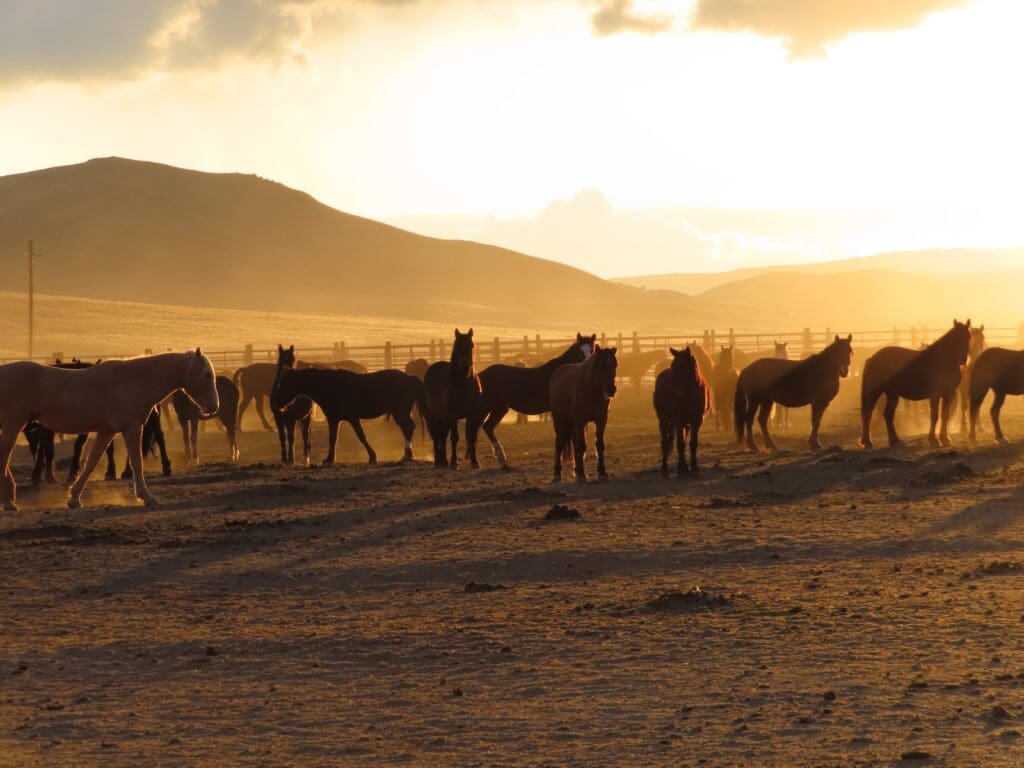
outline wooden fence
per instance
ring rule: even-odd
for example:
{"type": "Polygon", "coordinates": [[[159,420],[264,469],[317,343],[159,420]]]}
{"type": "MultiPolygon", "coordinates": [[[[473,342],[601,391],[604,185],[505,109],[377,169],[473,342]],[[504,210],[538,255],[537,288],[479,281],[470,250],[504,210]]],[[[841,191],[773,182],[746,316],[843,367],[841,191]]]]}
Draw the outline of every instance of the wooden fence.
{"type": "MultiPolygon", "coordinates": [[[[713,355],[722,345],[732,345],[745,351],[764,350],[771,354],[774,342],[787,342],[790,358],[802,358],[819,350],[833,339],[835,333],[844,335],[853,332],[855,349],[867,350],[893,344],[915,348],[942,335],[948,328],[893,327],[881,330],[811,329],[773,333],[703,330],[680,334],[642,336],[637,333],[599,334],[601,346],[617,346],[621,354],[640,352],[672,346],[680,348],[690,341],[698,341],[713,355]]],[[[387,368],[403,368],[411,359],[424,358],[431,362],[449,357],[451,339],[446,338],[412,343],[386,341],[375,345],[349,345],[340,340],[330,347],[297,347],[298,358],[313,361],[357,360],[372,370],[387,368]]],[[[574,336],[543,338],[537,335],[514,338],[475,338],[478,366],[521,358],[531,359],[553,357],[574,341],[574,336]]],[[[277,362],[277,348],[257,349],[248,344],[244,349],[207,351],[217,370],[232,370],[254,362],[277,362]]],[[[145,350],[97,353],[75,350],[54,351],[46,357],[35,358],[39,363],[50,363],[57,357],[69,361],[73,356],[83,360],[123,358],[135,354],[151,354],[154,350],[145,350]]],[[[1024,347],[1024,323],[1015,328],[985,328],[986,342],[990,346],[1024,347]]],[[[7,358],[0,361],[4,363],[23,358],[7,358]]]]}

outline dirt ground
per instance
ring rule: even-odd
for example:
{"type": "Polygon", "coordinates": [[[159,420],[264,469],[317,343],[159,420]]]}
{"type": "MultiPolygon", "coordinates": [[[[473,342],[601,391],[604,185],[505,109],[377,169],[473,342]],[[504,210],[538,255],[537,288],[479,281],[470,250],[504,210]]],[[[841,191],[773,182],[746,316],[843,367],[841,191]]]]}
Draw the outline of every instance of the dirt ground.
{"type": "MultiPolygon", "coordinates": [[[[251,425],[241,437],[242,465],[209,463],[151,482],[163,506],[150,512],[132,502],[125,483],[93,482],[79,511],[62,507],[63,488],[21,489],[22,510],[0,517],[0,766],[371,766],[617,766],[1020,765],[1024,720],[1024,464],[1020,445],[994,446],[988,430],[976,449],[930,450],[919,435],[903,450],[858,451],[851,410],[843,406],[825,416],[824,442],[843,446],[812,455],[803,448],[806,414],[797,414],[776,455],[750,456],[724,435],[707,428],[700,476],[665,480],[658,475],[655,424],[645,400],[623,392],[609,428],[609,483],[550,483],[552,438],[547,423],[505,424],[501,430],[518,471],[501,473],[484,445],[482,470],[437,471],[425,461],[369,467],[349,428],[342,429],[342,467],[286,468],[274,463],[276,439],[251,425]],[[577,520],[545,520],[555,504],[578,511],[577,520]]],[[[370,424],[369,435],[384,460],[402,455],[394,424],[370,424]]],[[[201,440],[210,461],[227,454],[223,434],[211,426],[201,440]]],[[[1009,436],[1024,436],[1019,409],[1004,420],[1009,436]]],[[[324,425],[317,425],[314,452],[324,454],[324,425]]],[[[19,448],[16,471],[25,480],[28,457],[19,448]]],[[[180,434],[169,436],[180,466],[180,434]]]]}

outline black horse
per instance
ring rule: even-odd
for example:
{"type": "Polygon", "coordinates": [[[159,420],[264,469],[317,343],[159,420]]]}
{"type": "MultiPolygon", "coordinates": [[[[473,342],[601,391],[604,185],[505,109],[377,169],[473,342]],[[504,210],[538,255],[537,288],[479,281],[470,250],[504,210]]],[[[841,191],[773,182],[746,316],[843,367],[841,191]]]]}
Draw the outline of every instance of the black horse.
{"type": "MultiPolygon", "coordinates": [[[[307,397],[302,396],[286,400],[281,397],[278,391],[280,381],[285,371],[294,370],[296,363],[296,358],[293,344],[286,350],[279,343],[278,352],[278,360],[273,384],[269,393],[269,401],[272,413],[278,432],[281,449],[281,460],[283,464],[294,464],[294,431],[297,423],[301,423],[304,463],[309,464],[311,451],[310,434],[312,418],[313,402],[307,397]]],[[[237,425],[240,426],[242,409],[240,407],[237,425]]]]}
{"type": "Polygon", "coordinates": [[[218,375],[215,382],[220,404],[217,414],[203,415],[200,408],[181,389],[172,394],[172,404],[183,433],[186,463],[198,463],[198,423],[216,417],[225,428],[229,447],[229,461],[234,462],[238,461],[237,432],[238,406],[240,397],[238,387],[226,376],[218,375]]]}
{"type": "Polygon", "coordinates": [[[669,477],[668,461],[674,438],[678,456],[677,473],[681,475],[691,469],[697,471],[698,437],[704,418],[711,411],[712,393],[698,367],[698,362],[689,347],[682,351],[669,348],[673,359],[670,368],[661,372],[656,378],[653,402],[658,419],[662,454],[661,472],[664,477],[669,477]],[[686,464],[685,450],[687,437],[689,441],[690,457],[690,468],[686,464]]]}
{"type": "Polygon", "coordinates": [[[562,365],[583,362],[592,352],[596,342],[596,334],[587,337],[577,332],[576,340],[560,355],[535,368],[528,368],[516,365],[494,364],[483,370],[479,376],[482,389],[482,426],[503,469],[510,469],[505,452],[495,433],[496,428],[511,409],[521,414],[540,415],[550,411],[550,379],[555,370],[562,365]]]}
{"type": "Polygon", "coordinates": [[[327,419],[329,432],[328,450],[324,465],[334,464],[339,425],[342,420],[349,423],[367,452],[370,465],[377,463],[377,456],[366,437],[360,420],[389,415],[401,429],[405,442],[403,461],[411,461],[413,457],[411,442],[415,427],[411,414],[415,404],[422,404],[422,383],[414,376],[392,369],[361,374],[350,371],[313,368],[295,369],[284,367],[275,385],[274,396],[279,402],[288,406],[301,397],[306,397],[319,406],[327,419]]]}
{"type": "Polygon", "coordinates": [[[456,327],[450,360],[435,362],[428,368],[424,378],[425,415],[434,446],[434,462],[436,467],[458,468],[458,420],[465,419],[467,454],[473,468],[479,468],[479,463],[476,454],[476,438],[482,415],[482,394],[480,381],[474,370],[474,355],[473,328],[463,335],[456,327]],[[446,458],[446,441],[451,436],[451,454],[450,463],[446,458]]]}

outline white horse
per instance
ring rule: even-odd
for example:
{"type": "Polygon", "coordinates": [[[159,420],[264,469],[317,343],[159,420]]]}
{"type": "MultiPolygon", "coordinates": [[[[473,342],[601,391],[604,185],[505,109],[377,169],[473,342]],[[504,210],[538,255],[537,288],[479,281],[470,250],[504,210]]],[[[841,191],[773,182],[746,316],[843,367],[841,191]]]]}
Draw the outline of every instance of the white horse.
{"type": "Polygon", "coordinates": [[[158,504],[145,484],[141,446],[143,427],[152,409],[173,392],[181,388],[206,413],[217,412],[219,405],[212,362],[198,349],[182,353],[169,353],[125,360],[106,361],[84,370],[62,369],[25,361],[0,366],[0,472],[3,476],[2,508],[6,511],[16,511],[16,485],[9,461],[19,433],[28,421],[37,420],[44,426],[58,433],[73,434],[96,433],[81,473],[69,490],[68,507],[80,507],[80,497],[90,475],[115,435],[123,434],[133,474],[135,493],[149,508],[158,504]]]}

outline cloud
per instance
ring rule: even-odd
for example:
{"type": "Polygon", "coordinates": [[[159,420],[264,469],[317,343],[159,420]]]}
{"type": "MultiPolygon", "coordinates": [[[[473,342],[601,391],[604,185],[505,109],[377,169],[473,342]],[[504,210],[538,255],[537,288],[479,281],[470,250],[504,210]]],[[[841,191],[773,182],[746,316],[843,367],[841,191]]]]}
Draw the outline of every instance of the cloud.
{"type": "MultiPolygon", "coordinates": [[[[244,60],[273,65],[304,59],[304,47],[319,19],[339,12],[342,4],[336,0],[87,0],[5,0],[0,3],[0,85],[48,81],[90,82],[133,79],[152,72],[216,69],[231,61],[244,60]]],[[[401,0],[375,0],[378,5],[399,5],[401,0]]]]}
{"type": "Polygon", "coordinates": [[[827,45],[857,32],[905,29],[917,26],[928,14],[966,5],[971,0],[698,0],[692,16],[692,28],[721,31],[748,32],[782,39],[794,57],[822,56],[827,45]]]}
{"type": "Polygon", "coordinates": [[[592,24],[595,32],[600,36],[608,36],[626,32],[630,32],[646,34],[658,34],[669,30],[673,24],[672,16],[639,13],[634,8],[634,0],[606,0],[603,5],[592,17],[592,24]]]}

